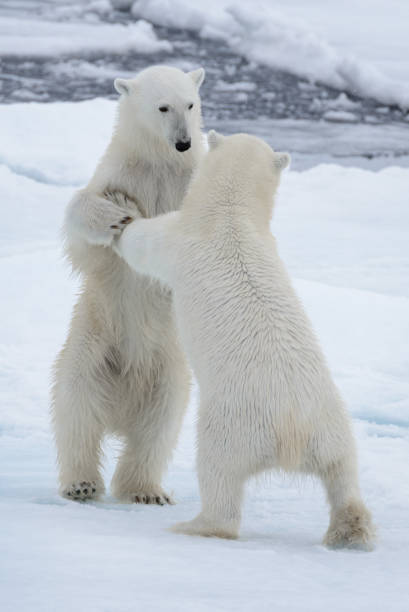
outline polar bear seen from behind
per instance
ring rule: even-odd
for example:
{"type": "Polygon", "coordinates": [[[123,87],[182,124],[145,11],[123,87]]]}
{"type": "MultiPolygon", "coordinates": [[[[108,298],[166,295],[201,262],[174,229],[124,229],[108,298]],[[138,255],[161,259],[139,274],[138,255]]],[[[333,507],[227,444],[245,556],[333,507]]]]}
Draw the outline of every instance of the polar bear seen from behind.
{"type": "Polygon", "coordinates": [[[225,138],[212,132],[209,137],[210,151],[193,180],[181,210],[152,220],[137,220],[126,228],[114,247],[136,271],[157,277],[173,288],[177,325],[200,388],[197,466],[203,510],[194,520],[177,525],[175,530],[183,533],[234,538],[238,535],[244,486],[249,477],[272,468],[317,475],[325,486],[331,508],[331,522],[325,538],[326,545],[370,548],[373,536],[371,518],[361,499],[358,482],[356,453],[348,415],[332,379],[310,324],[292,287],[270,231],[270,220],[274,197],[282,170],[290,162],[287,154],[273,152],[267,144],[251,135],[236,135],[225,138]]]}
{"type": "Polygon", "coordinates": [[[60,487],[61,494],[70,499],[96,498],[105,490],[100,470],[102,437],[107,433],[114,433],[125,442],[112,482],[113,494],[124,501],[165,504],[171,500],[161,487],[162,475],[175,445],[188,398],[189,374],[176,332],[169,290],[135,273],[110,247],[114,238],[131,219],[139,216],[150,217],[179,208],[193,172],[204,152],[199,89],[204,77],[203,68],[187,73],[172,67],[154,66],[143,71],[133,80],[116,79],[115,86],[121,95],[115,129],[110,143],[89,184],[75,195],[68,208],[64,227],[68,254],[74,268],[82,277],[82,290],[74,312],[67,341],[56,362],[53,392],[53,422],[58,455],[60,487]]]}

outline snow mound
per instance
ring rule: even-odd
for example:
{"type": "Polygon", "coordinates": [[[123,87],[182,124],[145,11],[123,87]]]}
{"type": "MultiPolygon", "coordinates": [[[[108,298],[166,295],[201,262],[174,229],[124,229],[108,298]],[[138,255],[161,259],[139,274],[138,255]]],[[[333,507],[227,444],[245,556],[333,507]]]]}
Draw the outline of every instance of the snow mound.
{"type": "MultiPolygon", "coordinates": [[[[176,522],[192,518],[199,508],[199,494],[194,465],[197,388],[193,388],[190,406],[165,486],[175,493],[178,505],[166,508],[116,503],[108,494],[100,503],[79,504],[64,500],[57,495],[55,452],[49,422],[49,393],[51,364],[64,341],[78,287],[61,255],[60,229],[66,204],[77,187],[88,179],[110,135],[115,105],[109,101],[94,100],[81,103],[25,104],[1,107],[0,180],[1,223],[0,238],[0,280],[5,298],[1,303],[0,356],[0,513],[4,527],[0,544],[0,587],[3,612],[72,611],[74,607],[92,612],[133,612],[137,610],[180,612],[261,612],[374,611],[406,612],[409,592],[407,579],[409,488],[409,386],[408,377],[409,296],[407,278],[409,260],[407,188],[409,177],[408,168],[388,167],[379,172],[323,164],[302,172],[289,170],[283,178],[272,223],[280,251],[320,339],[336,381],[353,416],[359,454],[362,491],[377,524],[380,536],[377,551],[367,554],[351,551],[329,551],[320,544],[329,519],[322,488],[311,481],[273,475],[248,487],[240,539],[236,542],[174,535],[165,530],[176,522]]],[[[106,443],[106,483],[111,478],[118,451],[118,442],[106,443]]]]}
{"type": "Polygon", "coordinates": [[[35,19],[20,19],[2,16],[0,20],[0,55],[9,55],[28,56],[32,57],[62,55],[75,52],[86,52],[101,51],[116,53],[120,53],[132,50],[144,54],[172,50],[172,44],[165,40],[158,40],[151,24],[143,20],[128,25],[114,24],[63,22],[58,22],[35,19]]]}
{"type": "MultiPolygon", "coordinates": [[[[286,4],[279,10],[266,1],[256,4],[248,0],[244,2],[210,1],[193,3],[188,0],[137,0],[132,6],[132,12],[134,16],[143,18],[159,25],[197,30],[203,37],[223,38],[236,52],[246,55],[250,60],[268,65],[294,74],[312,81],[319,81],[343,91],[347,91],[360,96],[373,98],[385,104],[398,105],[405,109],[409,108],[409,84],[390,77],[378,69],[371,62],[361,60],[346,52],[340,52],[323,37],[315,33],[308,23],[286,15],[286,4]]],[[[329,14],[328,6],[322,10],[329,14]]],[[[366,40],[368,46],[374,42],[366,40]]]]}

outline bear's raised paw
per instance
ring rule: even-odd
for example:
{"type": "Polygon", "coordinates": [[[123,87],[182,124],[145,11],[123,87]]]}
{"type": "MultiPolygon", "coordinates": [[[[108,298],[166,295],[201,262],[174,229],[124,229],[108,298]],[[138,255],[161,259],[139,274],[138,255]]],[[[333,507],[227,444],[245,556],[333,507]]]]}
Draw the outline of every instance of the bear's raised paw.
{"type": "Polygon", "coordinates": [[[122,232],[122,231],[125,227],[127,225],[133,221],[133,218],[130,216],[125,216],[119,221],[115,224],[110,225],[110,229],[118,230],[118,233],[122,232]]]}

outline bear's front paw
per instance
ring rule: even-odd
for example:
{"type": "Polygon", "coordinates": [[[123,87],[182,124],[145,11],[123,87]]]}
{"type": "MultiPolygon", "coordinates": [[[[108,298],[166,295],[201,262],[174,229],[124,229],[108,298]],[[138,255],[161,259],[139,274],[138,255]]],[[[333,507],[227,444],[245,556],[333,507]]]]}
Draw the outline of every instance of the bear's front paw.
{"type": "Polygon", "coordinates": [[[133,217],[129,215],[123,215],[123,212],[122,215],[109,218],[106,219],[106,226],[99,228],[94,228],[90,230],[86,238],[90,244],[108,247],[113,245],[115,239],[120,236],[127,225],[133,221],[133,217]]]}
{"type": "Polygon", "coordinates": [[[133,221],[133,218],[130,216],[124,216],[124,217],[115,223],[111,225],[110,224],[110,229],[114,230],[114,235],[118,235],[122,232],[126,225],[127,225],[133,221]]]}
{"type": "Polygon", "coordinates": [[[96,499],[102,491],[99,491],[97,486],[96,481],[82,481],[80,482],[75,482],[68,486],[62,489],[61,494],[68,499],[76,501],[84,501],[88,499],[96,499]]]}
{"type": "Polygon", "coordinates": [[[139,209],[136,201],[132,200],[124,193],[117,191],[104,191],[104,197],[115,205],[115,211],[123,210],[123,215],[110,224],[110,229],[113,230],[114,235],[118,235],[122,233],[123,229],[134,220],[135,216],[139,217],[140,215],[139,209]],[[135,213],[129,213],[132,209],[135,213]]]}

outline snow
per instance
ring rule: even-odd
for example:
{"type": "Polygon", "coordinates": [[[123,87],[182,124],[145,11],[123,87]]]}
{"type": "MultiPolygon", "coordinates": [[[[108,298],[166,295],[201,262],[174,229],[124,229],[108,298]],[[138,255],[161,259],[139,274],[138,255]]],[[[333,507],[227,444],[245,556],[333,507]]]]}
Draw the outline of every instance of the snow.
{"type": "MultiPolygon", "coordinates": [[[[109,137],[114,117],[114,103],[102,99],[82,103],[22,104],[0,107],[0,196],[3,217],[0,232],[0,277],[5,298],[1,304],[3,324],[0,333],[0,465],[0,513],[3,527],[0,548],[0,587],[4,612],[54,610],[71,612],[74,607],[88,612],[169,611],[263,611],[406,612],[408,608],[409,414],[409,290],[407,279],[409,260],[407,187],[409,183],[409,169],[393,165],[377,171],[331,163],[285,172],[272,225],[283,257],[320,338],[336,380],[352,412],[358,445],[363,494],[379,528],[379,545],[373,553],[327,550],[320,543],[329,519],[322,488],[315,482],[273,474],[250,484],[245,504],[241,537],[235,542],[174,535],[165,529],[175,522],[191,518],[199,510],[199,494],[194,468],[196,387],[177,449],[166,479],[167,490],[174,491],[178,504],[167,508],[120,505],[109,494],[99,503],[75,504],[57,496],[55,454],[49,426],[49,387],[51,363],[64,340],[78,285],[62,258],[59,234],[64,208],[74,190],[88,179],[109,137]]],[[[111,477],[120,442],[107,440],[106,481],[111,477]]],[[[279,148],[285,149],[286,124],[280,132],[265,125],[266,137],[283,139],[279,148]]]]}
{"type": "Polygon", "coordinates": [[[358,118],[352,113],[347,111],[335,110],[331,110],[324,113],[323,118],[328,121],[331,121],[343,123],[349,123],[349,122],[353,123],[358,121],[358,118]]]}
{"type": "Polygon", "coordinates": [[[256,88],[256,84],[252,82],[240,82],[228,83],[222,80],[216,81],[215,88],[216,90],[227,91],[233,91],[231,92],[240,91],[252,91],[256,88]]]}
{"type": "Polygon", "coordinates": [[[326,3],[321,0],[288,0],[284,3],[273,3],[268,0],[209,0],[192,2],[188,0],[136,0],[132,6],[133,15],[163,25],[198,30],[202,36],[223,38],[234,50],[245,55],[251,60],[293,73],[313,81],[320,81],[336,88],[366,97],[371,97],[385,104],[396,104],[405,109],[409,109],[409,39],[407,35],[407,24],[409,20],[409,4],[401,0],[387,2],[380,0],[347,0],[341,3],[326,3]]]}
{"type": "Polygon", "coordinates": [[[2,107],[0,115],[0,127],[3,138],[0,142],[0,162],[6,165],[16,173],[32,178],[39,182],[60,185],[83,185],[95,168],[95,161],[103,152],[109,139],[115,114],[115,103],[101,98],[87,102],[77,104],[69,103],[41,104],[37,103],[25,104],[14,104],[7,107],[2,107]],[[91,134],[87,146],[92,147],[91,151],[84,146],[84,134],[91,134]],[[36,118],[32,122],[29,118],[36,118]]]}
{"type": "Polygon", "coordinates": [[[304,169],[328,161],[350,166],[355,165],[376,169],[395,164],[401,166],[409,164],[408,151],[409,127],[401,123],[382,124],[374,119],[374,124],[339,123],[335,122],[288,119],[276,120],[263,116],[256,120],[233,119],[212,121],[212,127],[224,133],[249,132],[264,138],[278,150],[289,149],[292,154],[292,167],[298,169],[304,169]]]}
{"type": "Polygon", "coordinates": [[[0,55],[25,56],[28,52],[33,57],[59,56],[71,53],[89,55],[98,51],[117,54],[129,52],[148,54],[164,51],[178,53],[169,41],[159,39],[150,24],[193,30],[206,38],[222,38],[238,53],[246,56],[249,60],[292,73],[313,82],[318,81],[355,95],[373,98],[383,104],[400,106],[404,110],[409,110],[409,38],[406,33],[409,20],[409,3],[404,0],[348,0],[330,4],[321,0],[287,0],[284,4],[267,0],[182,0],[74,0],[68,3],[63,0],[28,2],[4,1],[0,10],[0,55]],[[112,16],[113,7],[130,9],[131,24],[107,22],[112,16]]]}
{"type": "Polygon", "coordinates": [[[145,21],[140,20],[133,24],[67,23],[60,23],[38,19],[25,19],[6,16],[0,16],[0,55],[10,55],[27,56],[28,50],[31,57],[54,56],[81,51],[86,53],[100,51],[115,53],[121,53],[132,50],[144,54],[148,54],[160,51],[171,51],[172,45],[167,41],[158,39],[151,25],[145,21]]]}

